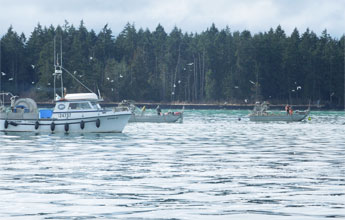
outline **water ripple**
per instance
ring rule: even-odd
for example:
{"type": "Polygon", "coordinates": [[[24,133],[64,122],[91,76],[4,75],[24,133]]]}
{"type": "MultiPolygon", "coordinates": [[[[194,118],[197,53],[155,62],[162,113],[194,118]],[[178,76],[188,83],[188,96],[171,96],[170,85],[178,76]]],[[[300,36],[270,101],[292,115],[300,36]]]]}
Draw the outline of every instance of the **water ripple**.
{"type": "Polygon", "coordinates": [[[0,218],[5,219],[206,219],[304,219],[345,218],[345,173],[344,114],[340,112],[316,112],[311,115],[311,120],[300,123],[252,123],[245,117],[248,111],[230,111],[226,110],[208,111],[204,110],[194,111],[186,111],[183,124],[157,124],[145,123],[129,124],[122,134],[56,135],[21,133],[0,133],[0,218]]]}

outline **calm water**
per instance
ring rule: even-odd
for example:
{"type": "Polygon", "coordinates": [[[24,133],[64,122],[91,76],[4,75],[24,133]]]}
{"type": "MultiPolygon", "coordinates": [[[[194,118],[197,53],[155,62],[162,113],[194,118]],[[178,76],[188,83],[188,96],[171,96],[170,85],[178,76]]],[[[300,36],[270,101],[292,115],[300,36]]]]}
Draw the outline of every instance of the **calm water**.
{"type": "Polygon", "coordinates": [[[317,219],[334,218],[345,219],[345,117],[343,112],[312,112],[310,121],[295,123],[252,123],[245,116],[249,111],[222,111],[190,110],[185,112],[184,124],[129,124],[122,134],[60,135],[12,133],[8,134],[0,133],[0,219],[175,219],[317,219]]]}

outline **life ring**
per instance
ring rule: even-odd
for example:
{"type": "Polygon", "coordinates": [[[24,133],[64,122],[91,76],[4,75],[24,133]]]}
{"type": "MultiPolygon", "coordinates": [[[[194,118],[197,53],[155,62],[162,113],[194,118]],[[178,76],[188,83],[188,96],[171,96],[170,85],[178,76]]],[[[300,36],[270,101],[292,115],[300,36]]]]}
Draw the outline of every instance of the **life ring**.
{"type": "Polygon", "coordinates": [[[65,132],[68,132],[69,130],[69,124],[67,123],[65,123],[64,128],[65,132]]]}
{"type": "Polygon", "coordinates": [[[39,125],[40,125],[38,121],[36,121],[35,124],[35,129],[36,131],[39,127],[39,125]]]}
{"type": "Polygon", "coordinates": [[[52,132],[53,131],[55,130],[55,124],[56,123],[52,122],[50,127],[52,132]]]}
{"type": "Polygon", "coordinates": [[[4,125],[5,129],[7,129],[9,124],[7,120],[5,120],[4,125]]]}
{"type": "Polygon", "coordinates": [[[96,122],[96,127],[99,128],[100,126],[100,119],[97,119],[96,122]]]}
{"type": "Polygon", "coordinates": [[[80,128],[83,130],[85,126],[85,122],[82,120],[80,123],[80,128]]]}

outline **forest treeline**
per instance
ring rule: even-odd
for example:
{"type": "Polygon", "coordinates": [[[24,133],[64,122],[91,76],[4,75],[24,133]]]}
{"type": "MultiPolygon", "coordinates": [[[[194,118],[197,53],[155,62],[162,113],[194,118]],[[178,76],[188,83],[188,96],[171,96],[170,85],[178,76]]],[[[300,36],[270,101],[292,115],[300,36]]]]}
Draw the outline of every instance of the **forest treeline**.
{"type": "MultiPolygon", "coordinates": [[[[34,97],[42,101],[53,99],[54,37],[56,37],[57,50],[60,54],[60,42],[62,42],[63,66],[95,92],[99,89],[106,101],[118,101],[128,99],[138,101],[207,103],[215,102],[242,103],[252,103],[259,99],[275,103],[305,104],[318,102],[335,106],[344,106],[344,35],[341,39],[332,38],[325,29],[319,37],[308,29],[302,34],[296,29],[288,36],[280,26],[263,33],[252,34],[248,30],[232,32],[228,27],[220,30],[213,24],[202,33],[183,33],[177,26],[168,34],[160,24],[154,31],[141,29],[137,30],[133,24],[127,24],[118,36],[113,36],[112,30],[106,25],[99,33],[87,29],[82,20],[77,28],[67,22],[61,26],[42,27],[39,23],[28,38],[23,34],[17,34],[11,26],[1,38],[1,90],[24,96],[34,97]]],[[[69,76],[64,74],[64,85],[68,92],[88,92],[69,76]]]]}

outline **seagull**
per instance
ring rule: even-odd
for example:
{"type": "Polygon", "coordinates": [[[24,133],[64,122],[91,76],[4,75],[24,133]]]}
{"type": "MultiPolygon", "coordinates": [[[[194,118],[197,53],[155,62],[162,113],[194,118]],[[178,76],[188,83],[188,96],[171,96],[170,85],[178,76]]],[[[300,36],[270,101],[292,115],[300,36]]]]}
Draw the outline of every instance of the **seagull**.
{"type": "Polygon", "coordinates": [[[34,81],[32,81],[32,84],[34,84],[34,81]]]}
{"type": "Polygon", "coordinates": [[[174,95],[176,93],[173,92],[170,94],[174,95]]]}
{"type": "Polygon", "coordinates": [[[83,75],[79,75],[80,78],[84,76],[83,75]]]}
{"type": "Polygon", "coordinates": [[[90,59],[91,60],[94,58],[91,56],[90,59]]]}
{"type": "Polygon", "coordinates": [[[236,89],[240,88],[238,86],[234,86],[235,90],[236,89]]]}
{"type": "Polygon", "coordinates": [[[243,101],[246,103],[249,101],[246,99],[243,101]]]}
{"type": "Polygon", "coordinates": [[[112,89],[111,87],[111,91],[114,91],[113,87],[112,89]]]}
{"type": "Polygon", "coordinates": [[[111,82],[114,82],[114,80],[111,80],[111,82]]]}
{"type": "Polygon", "coordinates": [[[251,82],[249,83],[255,84],[253,81],[249,80],[251,82]]]}
{"type": "Polygon", "coordinates": [[[75,74],[78,72],[76,71],[72,72],[75,74]]]}
{"type": "Polygon", "coordinates": [[[12,78],[7,79],[10,81],[11,81],[14,79],[12,78]]]}
{"type": "Polygon", "coordinates": [[[46,84],[49,86],[52,84],[50,83],[46,84]]]}
{"type": "Polygon", "coordinates": [[[186,64],[190,66],[194,64],[193,62],[192,62],[190,63],[186,64]]]}
{"type": "Polygon", "coordinates": [[[174,84],[173,87],[176,87],[176,84],[174,84]]]}
{"type": "Polygon", "coordinates": [[[300,90],[301,88],[301,86],[297,86],[297,88],[295,89],[300,90]]]}
{"type": "Polygon", "coordinates": [[[107,78],[108,82],[110,79],[108,76],[107,78]]]}
{"type": "Polygon", "coordinates": [[[7,73],[1,72],[2,76],[5,76],[6,74],[7,73]]]}
{"type": "Polygon", "coordinates": [[[31,65],[32,69],[36,68],[35,67],[35,65],[31,65]]]}
{"type": "Polygon", "coordinates": [[[123,77],[120,73],[119,77],[122,78],[123,77]]]}
{"type": "Polygon", "coordinates": [[[181,82],[181,80],[178,80],[179,85],[181,82]]]}

